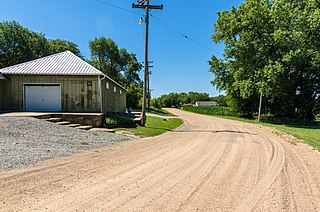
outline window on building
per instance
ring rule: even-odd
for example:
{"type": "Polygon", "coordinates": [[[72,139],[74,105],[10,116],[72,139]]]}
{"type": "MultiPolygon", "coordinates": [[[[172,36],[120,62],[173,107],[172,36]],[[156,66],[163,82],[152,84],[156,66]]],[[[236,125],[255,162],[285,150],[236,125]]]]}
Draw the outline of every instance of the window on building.
{"type": "Polygon", "coordinates": [[[115,86],[114,88],[114,92],[116,93],[117,92],[117,88],[115,86]]]}
{"type": "Polygon", "coordinates": [[[106,89],[109,89],[109,82],[106,82],[106,89]]]}
{"type": "Polygon", "coordinates": [[[120,92],[120,96],[122,94],[122,90],[120,88],[119,94],[120,92]]]}

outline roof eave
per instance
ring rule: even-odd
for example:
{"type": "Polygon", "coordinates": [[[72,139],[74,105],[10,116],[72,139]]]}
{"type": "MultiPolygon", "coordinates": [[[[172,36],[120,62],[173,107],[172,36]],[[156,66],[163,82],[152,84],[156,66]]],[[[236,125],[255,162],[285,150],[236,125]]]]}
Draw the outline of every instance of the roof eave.
{"type": "Polygon", "coordinates": [[[123,86],[117,82],[107,75],[106,74],[102,74],[99,76],[104,76],[105,77],[109,80],[113,82],[113,83],[117,85],[121,88],[127,92],[129,91],[125,88],[123,87],[125,86],[123,86]]]}

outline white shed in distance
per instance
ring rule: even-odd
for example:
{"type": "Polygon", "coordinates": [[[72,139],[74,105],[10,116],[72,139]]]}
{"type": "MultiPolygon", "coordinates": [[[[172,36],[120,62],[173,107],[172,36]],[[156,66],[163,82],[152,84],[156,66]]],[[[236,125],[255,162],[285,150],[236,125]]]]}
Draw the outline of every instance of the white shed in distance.
{"type": "Polygon", "coordinates": [[[201,107],[206,107],[219,106],[219,104],[217,102],[213,101],[197,101],[195,104],[196,107],[203,106],[201,107]]]}

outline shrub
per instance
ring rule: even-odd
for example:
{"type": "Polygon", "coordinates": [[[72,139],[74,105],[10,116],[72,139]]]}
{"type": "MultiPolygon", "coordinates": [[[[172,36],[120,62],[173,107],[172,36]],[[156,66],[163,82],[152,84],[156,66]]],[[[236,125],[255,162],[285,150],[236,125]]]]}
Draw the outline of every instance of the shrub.
{"type": "Polygon", "coordinates": [[[113,115],[107,115],[106,120],[106,122],[105,122],[107,126],[110,125],[125,126],[130,125],[134,125],[135,123],[133,119],[129,117],[113,115]]]}

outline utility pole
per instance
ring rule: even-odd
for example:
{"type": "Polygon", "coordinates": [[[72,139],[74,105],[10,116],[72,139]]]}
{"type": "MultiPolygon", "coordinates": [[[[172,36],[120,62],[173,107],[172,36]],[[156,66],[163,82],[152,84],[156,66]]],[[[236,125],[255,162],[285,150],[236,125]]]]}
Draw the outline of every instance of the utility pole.
{"type": "Polygon", "coordinates": [[[149,89],[149,94],[148,107],[149,112],[151,112],[150,106],[151,96],[151,92],[154,90],[149,88],[151,87],[147,88],[149,89]]]}
{"type": "Polygon", "coordinates": [[[263,95],[261,91],[260,96],[259,106],[258,117],[258,122],[260,122],[261,114],[262,100],[263,95]]]}
{"type": "MultiPolygon", "coordinates": [[[[150,68],[152,68],[155,66],[150,66],[149,64],[148,69],[148,79],[147,86],[147,90],[148,94],[147,92],[148,104],[148,112],[151,112],[150,105],[151,97],[150,82],[150,77],[151,73],[150,68]]],[[[149,63],[153,63],[153,61],[149,61],[149,63]]]]}
{"type": "Polygon", "coordinates": [[[149,0],[138,0],[138,4],[132,4],[132,8],[144,9],[146,10],[145,21],[146,26],[145,43],[145,58],[144,75],[144,79],[143,96],[142,115],[142,126],[145,126],[146,120],[146,112],[147,94],[147,84],[149,76],[148,57],[148,48],[149,28],[149,14],[151,9],[156,9],[161,10],[163,9],[163,5],[158,6],[156,5],[151,5],[149,4],[149,0]]]}
{"type": "Polygon", "coordinates": [[[150,101],[151,97],[150,88],[150,79],[151,71],[148,71],[148,84],[147,82],[148,86],[147,84],[148,94],[148,112],[151,112],[150,107],[150,101]]]}

